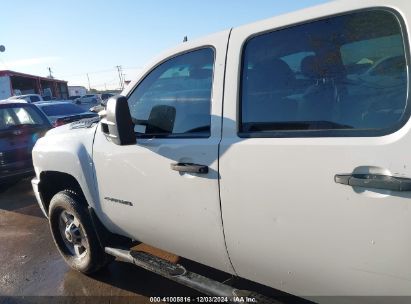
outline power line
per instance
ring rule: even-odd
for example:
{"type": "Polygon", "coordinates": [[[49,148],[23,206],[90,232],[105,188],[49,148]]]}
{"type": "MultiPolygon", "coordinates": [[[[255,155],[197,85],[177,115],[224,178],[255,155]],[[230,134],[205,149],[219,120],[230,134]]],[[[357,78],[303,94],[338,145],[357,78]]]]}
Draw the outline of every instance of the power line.
{"type": "Polygon", "coordinates": [[[113,72],[113,68],[111,69],[100,70],[84,72],[75,74],[63,75],[60,77],[67,77],[84,76],[86,74],[97,74],[104,73],[113,72]]]}
{"type": "MultiPolygon", "coordinates": [[[[108,73],[116,71],[118,75],[119,79],[120,88],[124,88],[125,84],[124,85],[125,78],[122,72],[124,70],[138,70],[143,68],[140,66],[131,66],[127,67],[119,66],[114,67],[116,68],[98,70],[85,72],[76,74],[64,75],[65,74],[58,76],[61,78],[74,78],[78,79],[85,76],[89,79],[90,75],[108,73]],[[119,74],[119,70],[120,68],[120,72],[119,74]]],[[[128,73],[135,74],[132,71],[128,73]]],[[[4,61],[3,64],[5,65],[4,61]]]]}
{"type": "Polygon", "coordinates": [[[140,66],[136,66],[132,67],[124,67],[122,68],[126,70],[133,69],[141,69],[144,67],[140,66]]]}
{"type": "Polygon", "coordinates": [[[111,85],[117,84],[118,86],[118,79],[116,78],[103,82],[100,82],[96,84],[93,84],[93,87],[100,87],[106,85],[104,84],[111,85]]]}
{"type": "MultiPolygon", "coordinates": [[[[104,73],[108,73],[113,74],[111,73],[116,72],[120,91],[123,90],[125,86],[125,82],[126,74],[122,71],[127,70],[127,75],[138,73],[134,70],[140,70],[143,68],[140,66],[131,66],[123,67],[122,65],[118,65],[110,69],[106,69],[91,71],[75,74],[68,75],[64,75],[58,76],[63,79],[66,78],[71,78],[70,82],[83,82],[83,77],[87,77],[88,89],[91,90],[90,75],[100,74],[104,73]]],[[[112,83],[109,81],[105,81],[98,84],[93,83],[93,88],[97,87],[101,87],[106,85],[110,85],[112,83]]],[[[103,76],[104,79],[109,77],[103,76]]],[[[97,76],[96,76],[96,78],[102,78],[97,76]]],[[[101,81],[103,80],[98,79],[101,81]]]]}

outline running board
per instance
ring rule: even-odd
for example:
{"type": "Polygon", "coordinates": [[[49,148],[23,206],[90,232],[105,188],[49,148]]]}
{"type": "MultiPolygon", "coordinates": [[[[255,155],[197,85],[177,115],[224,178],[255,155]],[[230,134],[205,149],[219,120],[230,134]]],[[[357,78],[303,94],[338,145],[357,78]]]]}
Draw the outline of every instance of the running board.
{"type": "Polygon", "coordinates": [[[209,296],[229,297],[230,302],[239,302],[238,298],[244,298],[243,302],[246,302],[246,297],[255,299],[255,302],[260,303],[268,303],[272,304],[280,302],[250,291],[237,289],[233,287],[192,272],[188,271],[180,264],[175,264],[145,252],[139,251],[131,251],[109,247],[105,247],[105,252],[122,260],[140,267],[176,282],[191,288],[209,296]]]}

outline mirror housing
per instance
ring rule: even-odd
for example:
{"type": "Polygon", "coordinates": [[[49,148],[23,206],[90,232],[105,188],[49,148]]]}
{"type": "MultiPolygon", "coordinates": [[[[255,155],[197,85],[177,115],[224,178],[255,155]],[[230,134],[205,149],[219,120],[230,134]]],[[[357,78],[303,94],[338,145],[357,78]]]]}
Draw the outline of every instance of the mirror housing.
{"type": "Polygon", "coordinates": [[[134,124],[133,124],[128,104],[126,97],[119,95],[112,97],[108,100],[107,105],[105,118],[101,120],[101,124],[102,132],[114,143],[118,145],[132,145],[136,143],[136,137],[134,131],[134,124]]]}

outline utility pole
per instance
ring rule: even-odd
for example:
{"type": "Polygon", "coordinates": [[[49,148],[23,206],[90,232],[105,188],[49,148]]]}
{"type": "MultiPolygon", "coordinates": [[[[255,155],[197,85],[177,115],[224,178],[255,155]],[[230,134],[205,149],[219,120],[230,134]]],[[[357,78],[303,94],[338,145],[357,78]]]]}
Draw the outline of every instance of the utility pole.
{"type": "Polygon", "coordinates": [[[122,73],[123,85],[123,90],[126,84],[125,83],[126,80],[125,79],[126,74],[122,73]]]}
{"type": "Polygon", "coordinates": [[[119,66],[116,66],[118,72],[120,87],[120,88],[122,91],[124,87],[124,83],[122,77],[122,69],[121,65],[117,65],[119,66]]]}
{"type": "MultiPolygon", "coordinates": [[[[0,45],[0,50],[1,54],[3,51],[4,53],[6,49],[4,45],[0,45]]],[[[0,57],[0,61],[4,66],[5,67],[7,68],[6,64],[5,64],[1,58],[0,57]]]]}
{"type": "Polygon", "coordinates": [[[49,74],[49,78],[55,78],[52,76],[52,72],[51,67],[48,67],[49,74]]]}
{"type": "Polygon", "coordinates": [[[89,91],[91,91],[90,81],[88,73],[85,75],[87,75],[88,83],[89,91]]]}

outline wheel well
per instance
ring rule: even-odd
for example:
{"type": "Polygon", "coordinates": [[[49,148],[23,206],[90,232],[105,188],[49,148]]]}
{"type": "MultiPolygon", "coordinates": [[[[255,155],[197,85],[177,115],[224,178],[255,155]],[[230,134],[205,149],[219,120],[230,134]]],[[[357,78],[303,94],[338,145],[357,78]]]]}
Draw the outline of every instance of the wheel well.
{"type": "Polygon", "coordinates": [[[66,173],[59,172],[53,171],[47,171],[40,174],[40,179],[39,190],[44,207],[47,213],[48,213],[50,202],[53,196],[59,192],[65,190],[70,190],[75,191],[78,195],[82,195],[84,197],[82,190],[77,180],[73,176],[66,173]]]}
{"type": "MultiPolygon", "coordinates": [[[[39,190],[42,202],[43,202],[45,210],[48,214],[50,202],[53,196],[59,192],[65,190],[71,190],[84,197],[85,198],[84,194],[77,180],[72,175],[65,173],[54,171],[45,171],[40,174],[40,179],[39,190]]],[[[78,201],[84,203],[88,208],[89,213],[91,217],[93,227],[96,231],[100,243],[103,248],[106,246],[112,246],[130,248],[133,242],[130,238],[112,233],[103,225],[91,207],[87,203],[86,199],[78,201]]]]}

